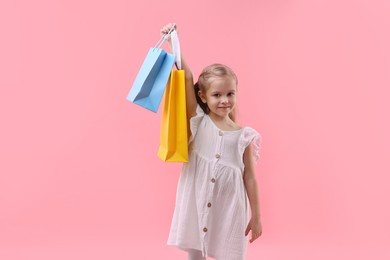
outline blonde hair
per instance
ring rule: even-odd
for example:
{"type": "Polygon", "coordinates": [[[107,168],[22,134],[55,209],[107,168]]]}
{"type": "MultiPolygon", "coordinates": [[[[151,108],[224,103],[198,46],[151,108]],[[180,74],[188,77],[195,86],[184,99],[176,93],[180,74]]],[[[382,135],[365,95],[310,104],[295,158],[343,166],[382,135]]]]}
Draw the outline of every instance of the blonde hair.
{"type": "MultiPolygon", "coordinates": [[[[202,93],[206,93],[207,86],[216,78],[229,78],[235,81],[237,87],[238,83],[237,77],[233,70],[227,66],[222,64],[215,63],[208,66],[203,69],[199,77],[198,81],[195,85],[195,93],[197,102],[206,114],[209,114],[210,110],[207,105],[207,104],[202,102],[198,94],[199,89],[202,93]]],[[[229,114],[230,119],[236,123],[236,108],[234,108],[229,114]]]]}

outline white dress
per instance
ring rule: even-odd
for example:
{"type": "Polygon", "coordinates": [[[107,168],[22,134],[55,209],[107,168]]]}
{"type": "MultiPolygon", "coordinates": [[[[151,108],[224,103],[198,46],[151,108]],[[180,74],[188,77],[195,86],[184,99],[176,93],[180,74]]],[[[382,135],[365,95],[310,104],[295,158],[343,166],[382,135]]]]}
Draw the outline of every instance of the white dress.
{"type": "Polygon", "coordinates": [[[190,128],[192,135],[189,142],[189,162],[184,164],[178,182],[176,197],[176,203],[167,244],[183,249],[196,249],[202,251],[204,257],[211,257],[224,260],[244,260],[249,239],[245,235],[245,230],[248,224],[250,206],[243,180],[244,167],[243,156],[245,149],[249,144],[253,142],[255,160],[257,163],[262,138],[260,134],[250,127],[245,127],[235,131],[223,131],[218,128],[207,114],[198,106],[195,115],[190,121],[190,128]]]}

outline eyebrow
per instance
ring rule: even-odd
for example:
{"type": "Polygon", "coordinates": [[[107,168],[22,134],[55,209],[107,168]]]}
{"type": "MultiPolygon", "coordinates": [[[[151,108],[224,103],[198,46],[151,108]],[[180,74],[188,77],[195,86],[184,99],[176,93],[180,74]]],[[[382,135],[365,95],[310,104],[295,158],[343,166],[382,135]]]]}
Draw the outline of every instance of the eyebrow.
{"type": "MultiPolygon", "coordinates": [[[[214,94],[222,92],[220,91],[215,91],[211,92],[211,94],[214,94]]],[[[236,92],[236,90],[232,89],[233,90],[225,91],[229,93],[232,92],[236,92]]]]}

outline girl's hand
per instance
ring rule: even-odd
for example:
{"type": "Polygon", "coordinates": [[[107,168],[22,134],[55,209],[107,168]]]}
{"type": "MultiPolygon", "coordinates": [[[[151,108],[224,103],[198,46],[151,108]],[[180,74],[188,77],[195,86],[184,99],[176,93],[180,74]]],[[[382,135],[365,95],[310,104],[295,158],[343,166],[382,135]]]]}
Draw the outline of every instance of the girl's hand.
{"type": "MultiPolygon", "coordinates": [[[[161,34],[162,35],[163,35],[169,32],[173,25],[173,23],[169,23],[165,25],[161,28],[160,32],[161,34]]],[[[166,39],[167,39],[168,43],[171,44],[171,37],[169,34],[166,39]]],[[[174,27],[177,32],[178,32],[177,25],[174,26],[176,27],[174,27]]]]}
{"type": "Polygon", "coordinates": [[[250,230],[252,230],[251,234],[252,234],[250,241],[250,243],[251,243],[261,236],[262,232],[262,228],[260,220],[257,220],[253,218],[251,218],[250,222],[249,222],[245,232],[245,236],[247,236],[248,235],[250,230]]]}

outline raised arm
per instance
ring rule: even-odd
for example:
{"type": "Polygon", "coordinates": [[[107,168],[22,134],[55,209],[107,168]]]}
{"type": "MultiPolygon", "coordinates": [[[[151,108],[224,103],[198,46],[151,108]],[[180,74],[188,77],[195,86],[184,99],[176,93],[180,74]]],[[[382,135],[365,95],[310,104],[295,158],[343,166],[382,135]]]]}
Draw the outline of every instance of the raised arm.
{"type": "MultiPolygon", "coordinates": [[[[180,47],[181,51],[181,60],[182,68],[185,72],[185,76],[186,96],[186,104],[187,118],[188,120],[192,117],[196,115],[196,109],[197,103],[195,94],[193,77],[192,72],[189,67],[184,57],[182,49],[183,49],[181,45],[180,47]]],[[[173,25],[174,24],[170,23],[162,27],[161,31],[161,34],[164,34],[168,32],[173,25]]],[[[172,45],[171,40],[169,35],[167,39],[167,40],[169,44],[171,49],[172,49],[172,45]]],[[[178,32],[177,25],[175,26],[177,32],[178,32]]]]}
{"type": "Polygon", "coordinates": [[[181,51],[181,55],[182,69],[185,70],[186,99],[186,104],[187,116],[188,120],[192,117],[196,115],[196,109],[197,103],[195,94],[193,76],[191,71],[181,51]]]}

